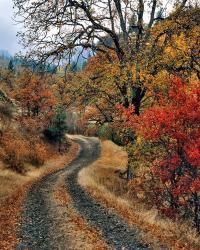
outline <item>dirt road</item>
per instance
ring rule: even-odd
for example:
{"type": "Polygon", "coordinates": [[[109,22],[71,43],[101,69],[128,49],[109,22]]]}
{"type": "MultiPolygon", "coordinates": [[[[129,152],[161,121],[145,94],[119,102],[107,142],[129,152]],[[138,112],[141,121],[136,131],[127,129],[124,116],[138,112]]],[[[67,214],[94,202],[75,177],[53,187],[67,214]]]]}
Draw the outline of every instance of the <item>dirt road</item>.
{"type": "Polygon", "coordinates": [[[77,182],[77,177],[78,173],[82,168],[87,166],[97,159],[100,153],[100,145],[98,139],[93,138],[78,137],[74,139],[80,146],[80,150],[79,154],[75,160],[63,169],[47,176],[35,184],[28,193],[24,204],[21,223],[18,230],[18,237],[20,241],[15,248],[18,250],[33,249],[38,250],[42,249],[51,250],[58,249],[62,250],[69,249],[70,238],[60,231],[60,224],[68,218],[60,218],[56,212],[58,204],[56,204],[53,198],[53,194],[57,180],[65,175],[65,185],[73,201],[73,205],[78,213],[86,219],[88,223],[101,232],[102,235],[107,244],[115,249],[146,249],[148,248],[136,240],[136,230],[127,226],[113,211],[110,211],[98,203],[81,188],[77,182]]]}

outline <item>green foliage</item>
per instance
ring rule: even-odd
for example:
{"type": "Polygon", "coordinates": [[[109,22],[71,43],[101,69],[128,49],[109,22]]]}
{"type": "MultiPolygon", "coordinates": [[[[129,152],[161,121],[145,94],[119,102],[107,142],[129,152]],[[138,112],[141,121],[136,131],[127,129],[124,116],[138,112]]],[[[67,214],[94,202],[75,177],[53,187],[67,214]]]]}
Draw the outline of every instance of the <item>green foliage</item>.
{"type": "Polygon", "coordinates": [[[120,128],[115,128],[112,124],[104,123],[104,124],[100,126],[97,130],[96,135],[101,138],[111,140],[118,145],[122,145],[126,144],[126,141],[124,140],[128,139],[129,141],[133,141],[129,138],[131,137],[132,139],[134,136],[132,131],[127,131],[123,133],[121,132],[120,128]]]}
{"type": "Polygon", "coordinates": [[[113,140],[112,139],[112,131],[111,127],[107,124],[104,124],[100,126],[97,131],[97,136],[103,139],[113,140]]]}

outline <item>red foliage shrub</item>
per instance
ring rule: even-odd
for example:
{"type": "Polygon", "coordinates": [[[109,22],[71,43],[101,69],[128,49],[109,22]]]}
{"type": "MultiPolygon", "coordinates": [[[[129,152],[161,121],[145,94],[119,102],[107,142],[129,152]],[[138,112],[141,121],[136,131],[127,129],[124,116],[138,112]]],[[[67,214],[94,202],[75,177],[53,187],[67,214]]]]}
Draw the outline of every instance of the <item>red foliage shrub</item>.
{"type": "Polygon", "coordinates": [[[171,83],[167,93],[158,96],[158,105],[146,109],[139,117],[132,116],[132,110],[130,109],[126,111],[127,125],[133,129],[148,142],[152,143],[152,147],[155,145],[160,147],[165,152],[162,158],[155,157],[151,170],[153,176],[159,181],[159,185],[164,190],[158,194],[162,198],[158,198],[160,202],[157,205],[161,212],[172,217],[173,212],[183,214],[184,212],[189,210],[193,216],[196,228],[200,233],[200,199],[199,195],[200,191],[200,108],[200,85],[188,85],[176,77],[171,83]]]}

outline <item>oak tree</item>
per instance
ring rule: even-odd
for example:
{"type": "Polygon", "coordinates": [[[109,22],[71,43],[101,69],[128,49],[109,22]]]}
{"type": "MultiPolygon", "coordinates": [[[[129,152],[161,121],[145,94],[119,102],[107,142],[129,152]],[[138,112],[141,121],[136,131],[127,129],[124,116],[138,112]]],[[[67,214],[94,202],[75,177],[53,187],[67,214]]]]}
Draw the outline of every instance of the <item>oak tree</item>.
{"type": "MultiPolygon", "coordinates": [[[[40,58],[44,61],[58,61],[64,58],[72,58],[73,54],[77,48],[90,49],[95,52],[100,51],[104,53],[109,57],[110,52],[115,52],[119,62],[121,71],[129,64],[134,61],[136,72],[136,77],[133,82],[130,71],[128,73],[128,79],[119,90],[123,98],[123,104],[126,108],[132,103],[135,107],[135,113],[139,115],[141,101],[145,94],[146,90],[140,79],[140,53],[146,46],[150,37],[150,29],[157,20],[162,20],[164,11],[169,7],[164,5],[164,2],[156,0],[150,1],[139,0],[135,1],[130,0],[126,1],[116,0],[98,1],[60,0],[56,1],[38,0],[14,0],[14,4],[16,8],[16,14],[19,18],[19,21],[24,23],[25,30],[19,33],[22,42],[25,47],[30,49],[29,55],[40,58]],[[162,12],[162,15],[158,14],[162,12]]],[[[175,19],[184,8],[188,0],[181,1],[175,1],[171,4],[176,3],[175,10],[172,15],[165,17],[175,19]]]]}

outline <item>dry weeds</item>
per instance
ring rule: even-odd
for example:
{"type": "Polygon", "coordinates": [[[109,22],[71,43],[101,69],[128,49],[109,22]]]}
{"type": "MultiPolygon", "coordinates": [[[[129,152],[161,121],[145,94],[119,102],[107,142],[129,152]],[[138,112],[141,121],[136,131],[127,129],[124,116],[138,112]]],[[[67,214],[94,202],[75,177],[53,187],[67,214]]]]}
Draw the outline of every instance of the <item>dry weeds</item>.
{"type": "Polygon", "coordinates": [[[113,209],[131,225],[137,226],[141,231],[139,238],[152,245],[153,249],[160,249],[164,247],[168,249],[200,249],[200,238],[195,231],[188,223],[174,222],[168,219],[162,218],[158,215],[156,210],[154,209],[147,210],[144,205],[130,199],[127,194],[127,188],[126,181],[118,177],[116,170],[122,169],[122,171],[126,168],[127,158],[126,152],[124,151],[113,143],[109,141],[102,141],[102,151],[101,156],[98,161],[97,161],[90,166],[82,170],[79,174],[79,183],[94,197],[106,206],[113,209]]]}

